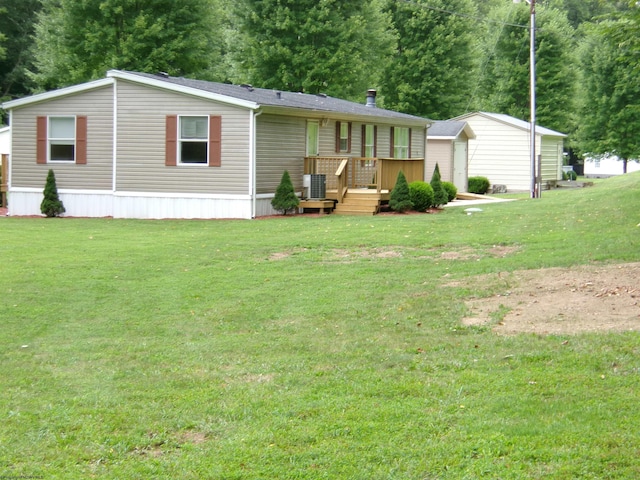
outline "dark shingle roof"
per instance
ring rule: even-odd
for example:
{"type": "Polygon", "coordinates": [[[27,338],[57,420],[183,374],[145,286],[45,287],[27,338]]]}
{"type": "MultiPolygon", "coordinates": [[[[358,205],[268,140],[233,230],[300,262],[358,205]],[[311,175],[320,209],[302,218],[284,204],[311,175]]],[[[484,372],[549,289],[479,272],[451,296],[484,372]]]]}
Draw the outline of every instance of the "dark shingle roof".
{"type": "Polygon", "coordinates": [[[467,122],[461,121],[436,121],[428,130],[428,136],[439,137],[457,137],[464,128],[467,122]]]}
{"type": "Polygon", "coordinates": [[[135,72],[126,72],[127,74],[134,75],[202,91],[255,103],[260,106],[308,110],[318,112],[329,112],[361,116],[403,120],[413,122],[430,123],[431,121],[424,118],[375,107],[368,107],[363,103],[361,104],[324,95],[317,95],[273,90],[240,85],[227,84],[154,74],[135,72]]]}

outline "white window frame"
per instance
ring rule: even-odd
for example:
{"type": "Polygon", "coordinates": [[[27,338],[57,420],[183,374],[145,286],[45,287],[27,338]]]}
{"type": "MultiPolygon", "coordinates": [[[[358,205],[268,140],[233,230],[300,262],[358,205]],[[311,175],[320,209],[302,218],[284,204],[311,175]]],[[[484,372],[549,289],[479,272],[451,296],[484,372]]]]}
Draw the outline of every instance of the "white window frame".
{"type": "Polygon", "coordinates": [[[210,145],[210,115],[179,115],[177,129],[178,127],[176,147],[177,149],[177,165],[182,166],[208,166],[210,153],[209,151],[210,145]],[[182,138],[182,121],[187,118],[197,118],[206,119],[206,138],[194,137],[190,137],[182,138]],[[183,162],[182,157],[182,147],[183,143],[205,143],[205,162],[183,162]]]}
{"type": "Polygon", "coordinates": [[[77,154],[77,146],[76,142],[77,130],[77,118],[73,115],[53,115],[47,117],[47,163],[58,163],[71,164],[76,162],[77,154]],[[58,119],[73,119],[73,137],[53,137],[52,134],[53,130],[52,126],[52,122],[58,119]],[[73,148],[73,159],[56,159],[52,158],[52,145],[71,145],[73,148]]]}

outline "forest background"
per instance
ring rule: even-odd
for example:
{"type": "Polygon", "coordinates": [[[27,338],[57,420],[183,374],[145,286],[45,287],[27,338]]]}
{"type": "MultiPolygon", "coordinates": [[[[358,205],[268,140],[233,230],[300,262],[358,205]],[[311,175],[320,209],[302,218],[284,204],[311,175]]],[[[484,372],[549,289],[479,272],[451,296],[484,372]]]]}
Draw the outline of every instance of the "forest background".
{"type": "MultiPolygon", "coordinates": [[[[230,83],[247,83],[260,87],[311,93],[318,93],[362,102],[367,88],[377,88],[379,106],[442,121],[475,110],[508,114],[527,121],[529,117],[529,45],[530,5],[505,0],[180,0],[0,0],[0,101],[102,78],[109,69],[167,73],[171,75],[230,83]]],[[[640,158],[640,2],[628,0],[536,0],[537,124],[568,134],[567,146],[573,164],[584,155],[616,154],[623,160],[640,158]]],[[[9,120],[3,111],[0,124],[9,120]]]]}

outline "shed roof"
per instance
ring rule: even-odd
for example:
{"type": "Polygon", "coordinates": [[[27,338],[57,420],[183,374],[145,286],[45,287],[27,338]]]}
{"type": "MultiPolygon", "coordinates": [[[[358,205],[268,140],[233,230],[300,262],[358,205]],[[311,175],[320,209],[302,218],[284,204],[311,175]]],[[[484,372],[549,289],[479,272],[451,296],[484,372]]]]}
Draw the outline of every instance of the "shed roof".
{"type": "MultiPolygon", "coordinates": [[[[522,130],[529,131],[530,127],[530,123],[505,114],[493,113],[479,111],[465,114],[454,118],[454,120],[467,120],[474,116],[479,115],[522,130]]],[[[546,136],[563,137],[567,137],[567,135],[541,126],[537,125],[535,129],[537,135],[546,136]]]]}
{"type": "Polygon", "coordinates": [[[467,137],[472,139],[475,138],[475,134],[466,121],[446,120],[448,121],[435,121],[429,128],[427,132],[427,139],[456,139],[462,132],[466,133],[467,137]]]}

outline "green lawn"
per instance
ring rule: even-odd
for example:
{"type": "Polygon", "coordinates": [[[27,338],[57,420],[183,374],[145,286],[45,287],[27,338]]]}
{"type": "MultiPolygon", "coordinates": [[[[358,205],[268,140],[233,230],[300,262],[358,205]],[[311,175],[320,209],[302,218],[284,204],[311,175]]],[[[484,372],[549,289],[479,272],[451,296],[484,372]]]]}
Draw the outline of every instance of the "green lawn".
{"type": "Polygon", "coordinates": [[[161,478],[172,479],[572,479],[640,479],[640,333],[496,336],[489,327],[461,327],[466,298],[492,295],[494,286],[464,281],[459,288],[442,285],[481,274],[531,268],[640,261],[640,173],[603,181],[590,188],[544,192],[541,199],[485,205],[481,214],[465,215],[461,208],[449,208],[438,214],[370,217],[304,216],[248,221],[137,221],[129,220],[0,218],[0,356],[0,478],[99,479],[161,478]],[[494,245],[515,246],[514,253],[503,258],[490,255],[494,245]],[[449,260],[441,254],[456,251],[475,254],[449,260]]]}

